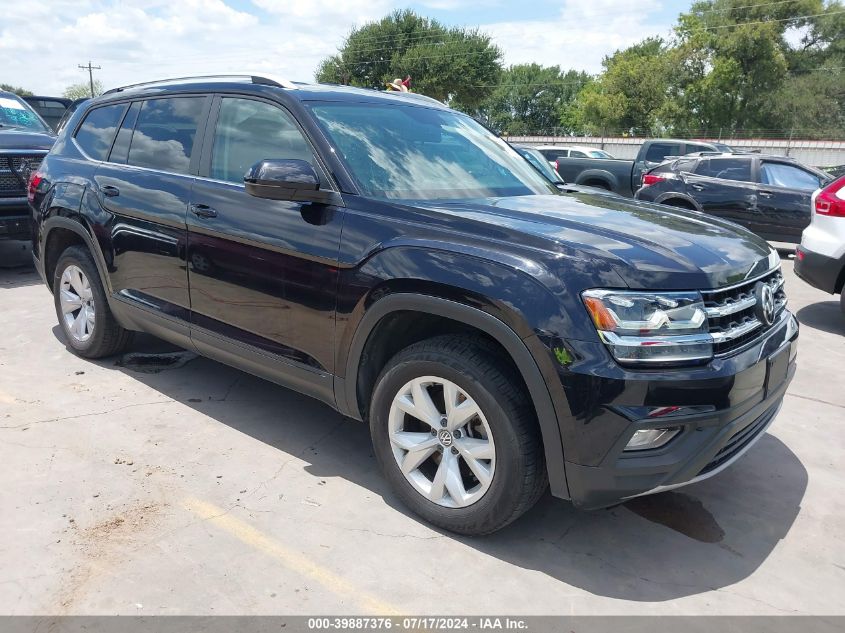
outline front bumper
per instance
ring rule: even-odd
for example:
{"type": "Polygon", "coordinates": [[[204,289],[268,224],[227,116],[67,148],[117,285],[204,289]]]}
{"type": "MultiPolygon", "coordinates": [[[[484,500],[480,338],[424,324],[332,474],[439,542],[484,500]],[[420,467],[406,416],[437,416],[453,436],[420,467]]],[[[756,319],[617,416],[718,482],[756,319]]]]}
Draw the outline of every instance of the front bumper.
{"type": "Polygon", "coordinates": [[[797,246],[794,270],[797,276],[810,285],[831,294],[837,292],[837,283],[845,267],[845,255],[838,259],[811,251],[802,246],[797,246]]]}
{"type": "Polygon", "coordinates": [[[705,367],[694,369],[632,372],[617,367],[613,377],[598,377],[595,367],[590,368],[591,377],[577,376],[577,367],[567,376],[562,376],[570,403],[574,401],[576,411],[570,431],[564,436],[565,471],[571,499],[576,506],[587,509],[611,506],[632,497],[658,492],[696,482],[716,474],[741,457],[764,433],[775,417],[796,367],[798,325],[793,316],[786,311],[786,316],[757,344],[733,357],[715,360],[705,367]],[[664,447],[642,451],[624,451],[625,447],[635,431],[643,428],[679,427],[681,431],[664,447]],[[682,407],[677,416],[649,418],[643,412],[658,407],[682,407]]]}

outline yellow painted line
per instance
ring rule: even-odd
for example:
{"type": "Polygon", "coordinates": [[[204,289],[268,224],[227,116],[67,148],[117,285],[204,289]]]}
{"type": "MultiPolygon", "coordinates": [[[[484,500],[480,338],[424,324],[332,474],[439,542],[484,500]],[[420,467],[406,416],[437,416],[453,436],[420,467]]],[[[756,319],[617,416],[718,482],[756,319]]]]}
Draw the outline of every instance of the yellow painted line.
{"type": "Polygon", "coordinates": [[[358,587],[341,576],[311,560],[301,553],[290,549],[241,520],[234,517],[225,510],[207,502],[188,497],[183,503],[187,509],[205,521],[212,524],[233,536],[240,541],[275,559],[294,572],[317,582],[331,592],[341,597],[357,602],[360,606],[364,614],[389,616],[401,615],[400,609],[374,596],[361,591],[358,587]]]}

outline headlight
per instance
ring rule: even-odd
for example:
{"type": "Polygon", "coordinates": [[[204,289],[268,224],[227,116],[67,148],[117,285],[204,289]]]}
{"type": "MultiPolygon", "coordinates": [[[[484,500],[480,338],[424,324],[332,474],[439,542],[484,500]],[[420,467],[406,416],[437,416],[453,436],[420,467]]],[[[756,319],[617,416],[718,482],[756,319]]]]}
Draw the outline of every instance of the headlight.
{"type": "Polygon", "coordinates": [[[625,363],[682,363],[709,360],[712,356],[712,340],[708,332],[708,325],[702,298],[698,292],[650,292],[603,290],[589,290],[582,293],[583,300],[601,338],[618,361],[625,363]]]}

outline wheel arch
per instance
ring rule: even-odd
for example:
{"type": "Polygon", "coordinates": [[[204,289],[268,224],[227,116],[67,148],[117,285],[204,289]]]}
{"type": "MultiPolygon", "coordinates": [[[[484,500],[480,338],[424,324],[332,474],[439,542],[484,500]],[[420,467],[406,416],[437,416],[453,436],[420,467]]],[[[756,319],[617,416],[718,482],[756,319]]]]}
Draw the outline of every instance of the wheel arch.
{"type": "Polygon", "coordinates": [[[483,310],[441,297],[408,293],[394,293],[378,299],[363,316],[352,339],[347,361],[345,378],[336,377],[335,391],[338,407],[343,413],[357,419],[365,419],[369,402],[361,402],[367,398],[366,385],[373,378],[365,373],[380,373],[380,368],[367,367],[365,352],[368,343],[390,317],[403,313],[423,314],[428,318],[445,319],[451,326],[482,333],[500,345],[522,378],[536,414],[543,444],[551,488],[554,496],[569,498],[565,474],[561,435],[553,400],[536,360],[522,338],[504,322],[483,310]]]}
{"type": "Polygon", "coordinates": [[[675,192],[668,192],[658,196],[655,200],[655,202],[669,206],[673,206],[681,208],[689,208],[696,211],[701,211],[701,206],[690,196],[675,192]],[[674,202],[680,202],[684,204],[671,204],[674,202]]]}
{"type": "Polygon", "coordinates": [[[611,191],[617,191],[619,187],[619,181],[612,173],[606,170],[596,169],[588,169],[581,172],[576,179],[575,184],[590,186],[596,186],[595,183],[599,186],[605,185],[611,191]]]}
{"type": "Polygon", "coordinates": [[[63,216],[52,216],[45,221],[42,230],[41,246],[42,262],[45,281],[52,292],[52,279],[56,265],[61,254],[66,248],[74,244],[86,247],[92,255],[107,294],[111,293],[110,281],[104,257],[100,249],[85,226],[79,221],[63,216]]]}

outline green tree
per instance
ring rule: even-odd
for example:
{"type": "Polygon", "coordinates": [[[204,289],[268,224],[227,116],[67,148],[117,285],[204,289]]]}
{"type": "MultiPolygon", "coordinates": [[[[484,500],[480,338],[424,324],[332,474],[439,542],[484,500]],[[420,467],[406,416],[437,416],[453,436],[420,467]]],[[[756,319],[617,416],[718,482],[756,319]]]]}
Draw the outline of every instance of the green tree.
{"type": "MultiPolygon", "coordinates": [[[[804,110],[802,104],[807,104],[809,82],[794,79],[799,74],[810,73],[822,61],[830,57],[832,46],[841,46],[842,32],[833,19],[838,16],[807,17],[830,11],[839,3],[833,3],[825,9],[822,0],[771,1],[750,3],[745,0],[707,0],[694,3],[689,12],[681,15],[676,30],[677,42],[670,54],[668,99],[661,114],[676,131],[721,130],[724,135],[739,130],[756,130],[789,129],[791,119],[804,110]],[[804,32],[802,43],[796,47],[790,44],[794,34],[804,32]]],[[[835,100],[835,95],[828,90],[827,98],[835,100]]]]}
{"type": "Polygon", "coordinates": [[[353,29],[338,53],[323,60],[318,67],[315,78],[320,82],[346,84],[384,90],[385,84],[396,78],[412,75],[412,90],[474,113],[497,86],[501,69],[501,52],[486,35],[472,29],[448,28],[435,20],[420,16],[410,10],[398,10],[378,21],[353,29]]]}
{"type": "MultiPolygon", "coordinates": [[[[63,92],[63,97],[70,99],[75,99],[91,97],[91,87],[89,82],[82,82],[77,84],[73,84],[67,87],[63,92]]],[[[94,92],[94,96],[100,96],[103,92],[103,86],[100,80],[96,79],[93,82],[94,92]]]]}
{"type": "Polygon", "coordinates": [[[571,108],[575,98],[580,91],[591,79],[587,73],[572,70],[564,72],[557,66],[546,67],[536,64],[522,64],[509,67],[502,73],[500,82],[492,94],[484,103],[482,116],[493,128],[512,134],[551,133],[562,128],[567,132],[579,131],[579,122],[572,115],[571,108]]]}
{"type": "Polygon", "coordinates": [[[27,96],[34,96],[34,93],[30,91],[23,88],[14,86],[9,84],[0,83],[0,91],[10,92],[22,97],[27,96]]]}
{"type": "Polygon", "coordinates": [[[667,75],[668,49],[662,38],[649,38],[622,51],[618,51],[603,60],[604,71],[595,83],[588,85],[578,97],[579,107],[584,122],[595,132],[610,130],[616,132],[629,132],[636,135],[649,134],[660,126],[659,113],[663,107],[667,91],[667,75]]]}

